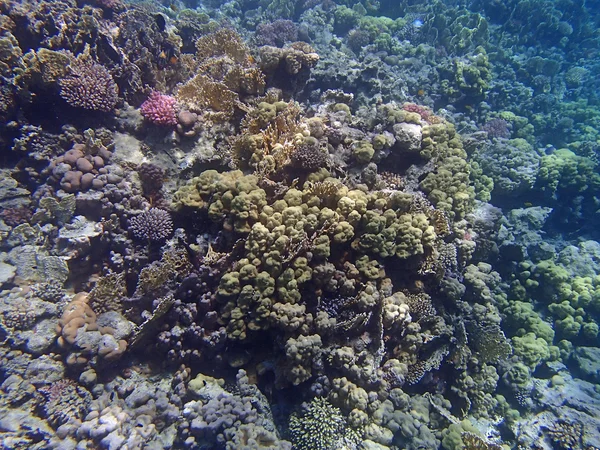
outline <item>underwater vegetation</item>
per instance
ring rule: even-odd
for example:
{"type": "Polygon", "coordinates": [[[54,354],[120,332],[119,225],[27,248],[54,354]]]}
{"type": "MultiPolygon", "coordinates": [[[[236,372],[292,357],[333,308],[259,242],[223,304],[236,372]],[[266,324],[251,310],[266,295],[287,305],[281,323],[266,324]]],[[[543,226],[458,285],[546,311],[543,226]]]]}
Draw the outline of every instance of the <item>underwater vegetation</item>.
{"type": "Polygon", "coordinates": [[[308,0],[242,1],[3,0],[0,4],[0,436],[3,448],[25,449],[447,449],[600,449],[600,169],[600,78],[600,3],[528,0],[456,2],[308,0]]]}

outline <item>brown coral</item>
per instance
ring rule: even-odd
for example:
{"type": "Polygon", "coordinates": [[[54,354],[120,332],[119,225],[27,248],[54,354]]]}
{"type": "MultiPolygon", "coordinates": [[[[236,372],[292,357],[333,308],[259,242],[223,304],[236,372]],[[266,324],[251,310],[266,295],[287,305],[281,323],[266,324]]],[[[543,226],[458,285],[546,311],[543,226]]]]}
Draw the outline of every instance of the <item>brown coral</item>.
{"type": "Polygon", "coordinates": [[[96,353],[107,360],[115,360],[123,354],[127,347],[127,342],[124,340],[116,340],[112,334],[115,331],[110,328],[99,328],[96,320],[97,316],[89,304],[89,294],[82,292],[75,295],[72,300],[65,309],[56,329],[59,336],[57,340],[58,344],[64,348],[70,347],[75,345],[79,334],[86,332],[97,332],[101,336],[96,349],[95,344],[88,343],[73,347],[66,360],[67,364],[74,365],[84,364],[88,362],[89,356],[96,353]]]}
{"type": "Polygon", "coordinates": [[[121,301],[126,295],[125,272],[117,273],[112,272],[102,277],[96,282],[95,286],[91,291],[89,295],[89,302],[93,310],[100,312],[100,313],[113,310],[119,310],[121,306],[121,301]]]}
{"type": "Polygon", "coordinates": [[[582,448],[582,442],[584,430],[583,424],[579,422],[571,422],[564,420],[559,420],[547,428],[547,432],[556,449],[567,450],[582,448]]]}
{"type": "Polygon", "coordinates": [[[248,49],[236,32],[228,28],[224,28],[202,37],[196,43],[197,52],[196,57],[197,62],[196,75],[178,88],[176,94],[177,100],[191,111],[205,114],[212,120],[225,120],[229,119],[237,107],[243,109],[247,108],[241,102],[240,96],[261,94],[265,89],[264,75],[253,62],[248,49]]]}
{"type": "Polygon", "coordinates": [[[199,38],[196,44],[196,56],[201,61],[218,56],[226,56],[239,64],[245,64],[249,55],[249,50],[238,33],[232,29],[228,28],[222,28],[214,32],[199,38]]]}
{"type": "Polygon", "coordinates": [[[498,444],[490,442],[480,437],[473,433],[469,432],[464,432],[460,435],[464,445],[465,450],[502,450],[502,446],[498,444]]]}
{"type": "Polygon", "coordinates": [[[263,71],[268,73],[275,72],[280,65],[284,68],[286,73],[290,75],[296,75],[302,70],[307,70],[315,66],[319,60],[319,56],[309,44],[302,42],[295,42],[284,48],[280,48],[269,46],[264,46],[260,48],[260,55],[261,59],[260,66],[263,71]]]}
{"type": "MultiPolygon", "coordinates": [[[[299,106],[292,102],[288,104],[279,101],[276,114],[265,127],[258,119],[251,119],[244,121],[242,133],[232,139],[233,158],[239,167],[251,166],[259,176],[267,177],[272,173],[282,168],[290,161],[290,157],[297,147],[296,140],[299,144],[303,141],[300,125],[300,118],[301,110],[299,106]],[[298,134],[300,139],[295,139],[298,134]]],[[[252,111],[248,114],[252,117],[252,111]]]]}
{"type": "Polygon", "coordinates": [[[66,307],[60,320],[57,326],[57,331],[59,335],[58,339],[58,343],[61,347],[65,347],[74,343],[79,329],[84,329],[89,331],[98,330],[96,322],[96,315],[88,304],[89,298],[87,293],[82,292],[75,295],[70,303],[66,307]]]}

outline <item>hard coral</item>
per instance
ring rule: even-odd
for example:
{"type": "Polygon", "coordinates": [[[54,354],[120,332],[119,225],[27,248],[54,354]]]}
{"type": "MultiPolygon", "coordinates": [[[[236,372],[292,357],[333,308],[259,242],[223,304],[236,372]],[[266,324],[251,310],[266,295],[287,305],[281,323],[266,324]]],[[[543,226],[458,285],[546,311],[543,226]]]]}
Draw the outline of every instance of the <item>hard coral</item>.
{"type": "Polygon", "coordinates": [[[60,95],[72,106],[89,110],[108,112],[114,109],[118,101],[118,88],[109,71],[103,66],[83,57],[80,57],[69,65],[69,74],[60,80],[59,83],[61,88],[60,95]]]}
{"type": "Polygon", "coordinates": [[[503,138],[508,139],[511,135],[511,124],[505,120],[501,118],[495,118],[488,121],[482,126],[482,130],[486,132],[490,138],[503,138]]]}
{"type": "Polygon", "coordinates": [[[153,241],[161,241],[167,238],[173,231],[173,224],[169,212],[156,208],[151,208],[151,209],[130,219],[129,226],[135,237],[142,239],[153,241]]]}
{"type": "Polygon", "coordinates": [[[176,98],[162,94],[156,91],[153,91],[145,102],[141,105],[140,110],[141,114],[149,121],[157,125],[168,126],[173,126],[177,125],[176,106],[176,98]]]}
{"type": "Polygon", "coordinates": [[[433,115],[433,113],[427,107],[419,105],[412,103],[407,103],[403,105],[403,109],[408,112],[412,112],[416,113],[420,116],[423,121],[429,122],[433,115]]]}
{"type": "Polygon", "coordinates": [[[142,163],[137,169],[140,178],[142,183],[142,187],[145,194],[152,195],[158,193],[162,188],[165,175],[165,171],[162,167],[149,163],[142,163]]]}
{"type": "Polygon", "coordinates": [[[339,408],[333,406],[330,402],[323,398],[314,398],[308,406],[301,416],[293,414],[290,419],[289,426],[294,446],[300,450],[308,449],[315,450],[323,450],[331,448],[340,448],[335,445],[342,441],[345,433],[346,421],[339,408]]]}
{"type": "Polygon", "coordinates": [[[122,6],[122,4],[120,0],[95,0],[94,3],[99,6],[103,8],[111,9],[115,9],[121,6],[122,6]]]}
{"type": "Polygon", "coordinates": [[[4,209],[0,212],[0,216],[8,226],[14,227],[20,224],[27,222],[31,219],[32,213],[31,209],[25,206],[21,206],[17,207],[12,207],[4,209]]]}
{"type": "Polygon", "coordinates": [[[310,142],[303,142],[290,156],[290,164],[292,168],[303,171],[313,171],[323,167],[326,167],[329,161],[329,157],[326,151],[324,151],[317,146],[319,145],[314,145],[310,142]]]}
{"type": "Polygon", "coordinates": [[[46,398],[43,408],[49,422],[54,426],[59,426],[70,421],[81,419],[87,412],[92,400],[91,394],[83,387],[68,379],[62,379],[51,384],[40,388],[39,390],[46,398]]]}
{"type": "Polygon", "coordinates": [[[268,45],[280,47],[287,42],[297,41],[298,37],[298,27],[290,20],[286,20],[280,19],[270,23],[261,23],[257,26],[254,38],[255,41],[258,46],[264,45],[268,45]]]}
{"type": "Polygon", "coordinates": [[[57,326],[57,331],[59,334],[58,343],[62,346],[72,345],[75,341],[78,332],[80,328],[84,328],[89,331],[92,330],[97,330],[96,315],[88,304],[88,293],[79,293],[73,297],[73,299],[65,309],[61,318],[57,326]]]}

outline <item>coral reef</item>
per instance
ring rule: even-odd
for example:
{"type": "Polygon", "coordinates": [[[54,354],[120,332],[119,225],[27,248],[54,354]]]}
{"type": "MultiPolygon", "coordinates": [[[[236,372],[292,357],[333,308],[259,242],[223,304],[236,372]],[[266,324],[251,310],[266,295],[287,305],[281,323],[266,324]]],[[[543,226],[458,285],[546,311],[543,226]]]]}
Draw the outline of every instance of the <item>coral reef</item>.
{"type": "Polygon", "coordinates": [[[140,112],[146,119],[155,124],[166,126],[173,126],[177,124],[176,107],[175,109],[176,102],[175,98],[153,91],[145,102],[140,107],[140,112]]]}
{"type": "Polygon", "coordinates": [[[599,144],[597,2],[457,2],[289,1],[257,2],[0,0],[0,245],[0,439],[6,448],[408,449],[600,448],[598,398],[600,343],[599,144]]]}
{"type": "Polygon", "coordinates": [[[133,217],[129,220],[129,228],[135,237],[139,239],[153,241],[163,241],[172,234],[173,228],[172,220],[168,211],[156,208],[152,208],[147,211],[133,217]]]}
{"type": "Polygon", "coordinates": [[[108,112],[113,110],[118,100],[118,88],[109,71],[104,67],[84,57],[80,57],[69,64],[67,74],[59,80],[60,94],[63,99],[72,106],[89,110],[108,112]]]}

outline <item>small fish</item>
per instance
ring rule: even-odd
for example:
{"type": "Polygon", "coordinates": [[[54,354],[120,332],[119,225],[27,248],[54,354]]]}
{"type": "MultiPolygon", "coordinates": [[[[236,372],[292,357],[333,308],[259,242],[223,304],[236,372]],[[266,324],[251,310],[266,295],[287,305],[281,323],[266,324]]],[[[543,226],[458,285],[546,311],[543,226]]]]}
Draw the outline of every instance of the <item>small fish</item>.
{"type": "Polygon", "coordinates": [[[528,208],[533,206],[534,205],[530,202],[524,202],[524,206],[528,208]]]}
{"type": "Polygon", "coordinates": [[[420,19],[415,19],[412,23],[413,28],[417,29],[421,28],[424,24],[424,22],[420,19]]]}

